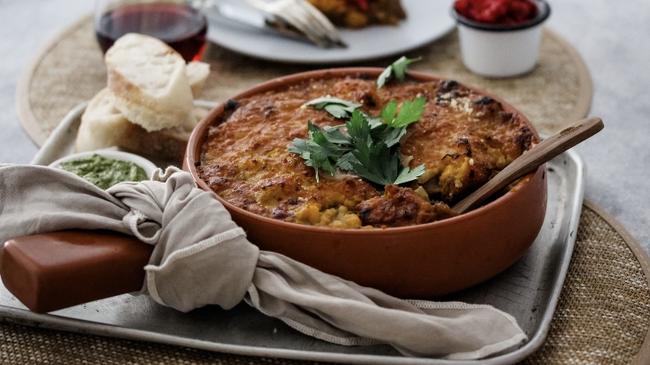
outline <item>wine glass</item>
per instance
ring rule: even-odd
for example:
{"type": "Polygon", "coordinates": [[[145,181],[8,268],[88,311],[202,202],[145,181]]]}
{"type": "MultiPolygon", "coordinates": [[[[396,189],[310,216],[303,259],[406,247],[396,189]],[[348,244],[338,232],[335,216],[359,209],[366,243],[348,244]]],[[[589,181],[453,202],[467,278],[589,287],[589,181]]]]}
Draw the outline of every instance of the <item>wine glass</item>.
{"type": "Polygon", "coordinates": [[[201,58],[206,46],[206,37],[208,24],[205,16],[197,9],[190,5],[190,1],[158,0],[95,0],[95,31],[98,42],[103,52],[107,51],[119,37],[127,33],[140,33],[152,36],[163,41],[180,53],[187,62],[201,58]]]}

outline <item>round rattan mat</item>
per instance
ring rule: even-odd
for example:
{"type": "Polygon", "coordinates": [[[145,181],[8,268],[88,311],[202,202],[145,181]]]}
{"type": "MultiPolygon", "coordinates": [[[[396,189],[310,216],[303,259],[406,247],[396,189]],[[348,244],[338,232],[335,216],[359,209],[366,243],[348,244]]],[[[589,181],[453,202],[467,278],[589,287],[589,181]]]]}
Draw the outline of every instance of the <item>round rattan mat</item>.
{"type": "MultiPolygon", "coordinates": [[[[542,348],[525,361],[526,365],[547,364],[650,364],[650,310],[649,261],[639,245],[610,217],[599,208],[587,202],[583,209],[574,252],[559,302],[545,343],[542,348]]],[[[0,323],[0,364],[97,364],[101,365],[122,364],[243,364],[295,365],[316,363],[270,358],[257,358],[215,353],[179,347],[107,338],[26,327],[18,324],[0,323]]]]}
{"type": "MultiPolygon", "coordinates": [[[[480,87],[504,98],[527,115],[542,133],[550,133],[586,115],[591,107],[592,85],[589,73],[582,59],[574,48],[553,32],[546,30],[543,38],[539,65],[533,72],[521,77],[506,79],[487,79],[470,73],[460,62],[458,40],[456,31],[430,45],[411,52],[410,56],[423,56],[423,61],[415,64],[413,68],[480,87]]],[[[17,90],[17,108],[23,127],[37,144],[41,145],[57,124],[70,109],[80,102],[88,100],[107,83],[101,53],[95,39],[91,17],[84,17],[63,31],[49,42],[37,56],[20,81],[17,90]]],[[[289,65],[257,60],[236,54],[211,44],[205,56],[205,61],[211,63],[212,73],[201,99],[221,101],[253,85],[274,77],[315,68],[311,66],[289,65]]],[[[390,58],[363,64],[373,66],[384,66],[390,63],[390,58]]]]}

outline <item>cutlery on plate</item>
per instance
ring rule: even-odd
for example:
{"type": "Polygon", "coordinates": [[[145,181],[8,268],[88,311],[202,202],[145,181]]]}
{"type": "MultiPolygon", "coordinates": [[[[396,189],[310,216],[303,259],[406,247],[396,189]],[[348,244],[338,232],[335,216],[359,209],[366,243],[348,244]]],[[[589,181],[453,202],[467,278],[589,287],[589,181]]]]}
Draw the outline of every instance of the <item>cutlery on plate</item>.
{"type": "Polygon", "coordinates": [[[301,40],[312,43],[304,34],[291,27],[283,21],[266,16],[262,13],[245,8],[224,3],[225,4],[215,4],[208,8],[204,8],[204,12],[206,16],[219,22],[230,22],[260,30],[273,32],[283,36],[297,40],[301,40]]]}
{"type": "Polygon", "coordinates": [[[345,44],[341,39],[338,31],[328,18],[306,0],[245,0],[248,4],[261,11],[269,14],[276,18],[280,19],[289,24],[304,34],[314,43],[323,48],[328,48],[336,46],[345,48],[345,44]]]}
{"type": "Polygon", "coordinates": [[[337,29],[320,11],[304,0],[276,0],[272,1],[258,0],[246,0],[256,11],[240,6],[233,5],[226,2],[216,2],[204,1],[197,4],[208,17],[220,21],[226,20],[258,29],[268,31],[270,30],[280,35],[298,40],[304,40],[323,48],[340,47],[347,47],[341,38],[337,29]]]}

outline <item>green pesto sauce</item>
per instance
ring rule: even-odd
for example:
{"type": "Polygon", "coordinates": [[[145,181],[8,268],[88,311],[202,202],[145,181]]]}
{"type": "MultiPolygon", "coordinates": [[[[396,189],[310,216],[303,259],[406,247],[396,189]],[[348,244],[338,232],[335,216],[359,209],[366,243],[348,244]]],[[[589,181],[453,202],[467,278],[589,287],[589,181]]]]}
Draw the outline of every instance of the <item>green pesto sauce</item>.
{"type": "Polygon", "coordinates": [[[87,180],[102,189],[106,189],[120,182],[129,181],[141,181],[147,179],[147,175],[143,168],[131,162],[107,158],[95,154],[90,157],[61,163],[60,167],[65,170],[73,173],[87,180]]]}

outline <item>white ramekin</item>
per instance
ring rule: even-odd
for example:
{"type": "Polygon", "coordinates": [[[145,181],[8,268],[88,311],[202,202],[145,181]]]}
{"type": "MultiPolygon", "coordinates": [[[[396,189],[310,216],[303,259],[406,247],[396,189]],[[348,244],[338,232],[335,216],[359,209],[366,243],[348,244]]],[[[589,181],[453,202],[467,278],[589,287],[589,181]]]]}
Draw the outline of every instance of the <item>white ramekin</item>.
{"type": "Polygon", "coordinates": [[[492,77],[507,77],[519,75],[529,72],[535,67],[538,59],[543,23],[550,15],[550,7],[545,0],[532,0],[538,6],[538,12],[535,18],[527,22],[511,26],[480,23],[466,18],[452,9],[452,15],[457,19],[460,41],[461,54],[463,62],[470,71],[483,76],[492,77]]]}

